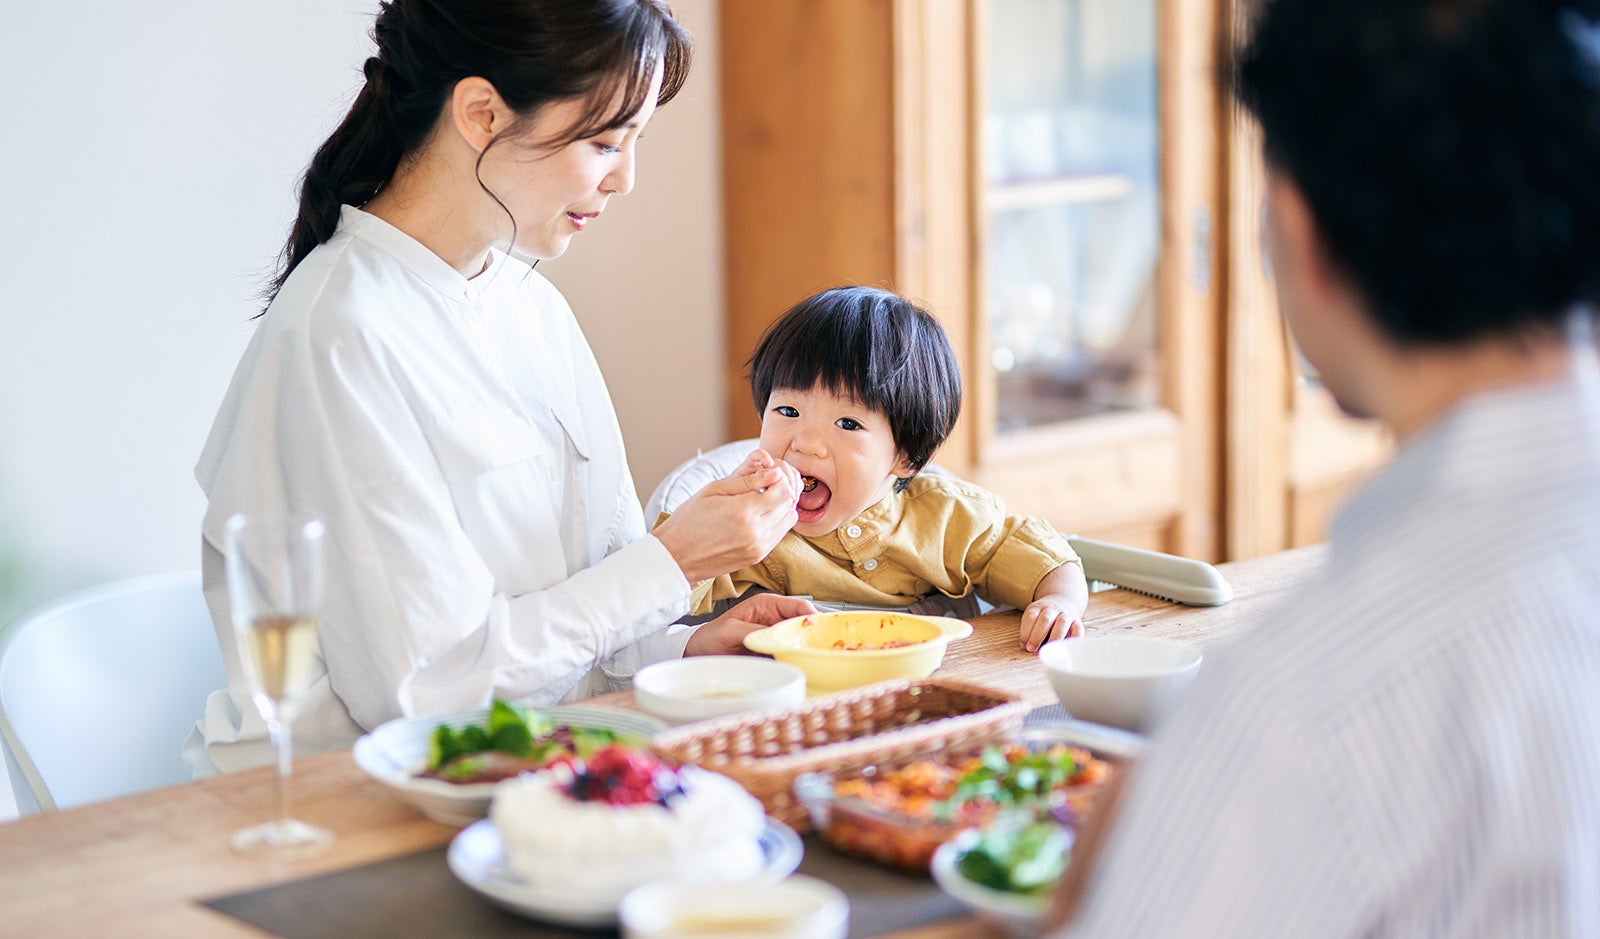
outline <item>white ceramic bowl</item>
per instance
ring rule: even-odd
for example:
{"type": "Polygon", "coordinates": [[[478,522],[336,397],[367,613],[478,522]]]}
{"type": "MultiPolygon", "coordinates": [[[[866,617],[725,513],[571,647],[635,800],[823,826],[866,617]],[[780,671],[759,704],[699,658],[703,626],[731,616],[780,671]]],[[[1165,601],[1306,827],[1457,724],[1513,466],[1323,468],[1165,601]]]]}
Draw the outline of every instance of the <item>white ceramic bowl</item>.
{"type": "MultiPolygon", "coordinates": [[[[361,769],[393,790],[399,797],[429,817],[444,824],[462,827],[486,816],[495,786],[494,782],[460,785],[416,775],[426,766],[429,740],[435,728],[443,723],[458,727],[485,722],[488,710],[481,708],[461,711],[393,720],[360,737],[353,747],[353,757],[361,769]]],[[[609,729],[644,743],[666,726],[650,716],[606,708],[574,706],[555,706],[536,709],[550,717],[557,724],[609,729]]]]}
{"type": "Polygon", "coordinates": [[[996,889],[968,879],[957,868],[957,858],[977,840],[978,831],[969,829],[939,847],[934,853],[931,865],[931,874],[940,888],[966,905],[983,917],[999,924],[1012,936],[1018,939],[1030,939],[1041,935],[1051,900],[1049,895],[1024,895],[996,889]]]}
{"type": "Polygon", "coordinates": [[[640,708],[674,725],[748,710],[798,705],[806,699],[806,675],[797,667],[778,661],[750,656],[728,655],[687,657],[653,664],[639,671],[634,678],[635,697],[640,708]]]}
{"type": "Polygon", "coordinates": [[[621,903],[619,914],[624,939],[687,939],[714,935],[752,939],[846,939],[848,922],[848,899],[840,889],[817,878],[798,874],[777,882],[741,884],[732,889],[727,885],[660,882],[640,887],[628,893],[621,903]]]}
{"type": "Polygon", "coordinates": [[[1185,691],[1199,670],[1202,658],[1198,648],[1177,640],[1138,636],[1108,635],[1070,638],[1047,643],[1037,653],[1060,702],[1073,718],[1141,732],[1147,731],[1185,691]]]}

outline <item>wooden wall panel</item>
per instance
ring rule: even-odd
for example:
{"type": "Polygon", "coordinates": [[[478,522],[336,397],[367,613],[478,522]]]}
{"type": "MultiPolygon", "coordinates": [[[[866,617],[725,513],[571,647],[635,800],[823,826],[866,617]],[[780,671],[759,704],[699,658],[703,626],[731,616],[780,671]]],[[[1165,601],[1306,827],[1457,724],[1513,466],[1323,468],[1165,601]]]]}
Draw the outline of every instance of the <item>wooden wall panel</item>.
{"type": "Polygon", "coordinates": [[[762,331],[794,302],[822,288],[852,282],[886,285],[895,270],[892,0],[809,0],[805,3],[733,1],[720,3],[721,76],[728,333],[725,359],[730,440],[757,434],[759,428],[743,368],[762,331]]]}

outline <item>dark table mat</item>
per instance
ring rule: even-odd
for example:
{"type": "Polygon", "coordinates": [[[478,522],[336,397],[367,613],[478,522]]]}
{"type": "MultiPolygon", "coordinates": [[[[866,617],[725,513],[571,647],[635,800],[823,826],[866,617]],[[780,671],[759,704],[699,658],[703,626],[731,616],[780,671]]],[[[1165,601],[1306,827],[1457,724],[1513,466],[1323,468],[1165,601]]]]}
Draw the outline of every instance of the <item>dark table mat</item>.
{"type": "MultiPolygon", "coordinates": [[[[448,939],[452,937],[542,939],[618,936],[616,929],[584,930],[540,922],[502,911],[457,880],[447,866],[445,846],[362,866],[203,901],[207,906],[286,939],[448,939]]],[[[798,871],[838,885],[850,899],[850,939],[875,936],[963,915],[966,909],[927,878],[907,876],[835,851],[812,835],[805,838],[805,854],[798,871]]],[[[1034,710],[1027,719],[1027,725],[1065,721],[1066,714],[1058,705],[1034,710]]]]}

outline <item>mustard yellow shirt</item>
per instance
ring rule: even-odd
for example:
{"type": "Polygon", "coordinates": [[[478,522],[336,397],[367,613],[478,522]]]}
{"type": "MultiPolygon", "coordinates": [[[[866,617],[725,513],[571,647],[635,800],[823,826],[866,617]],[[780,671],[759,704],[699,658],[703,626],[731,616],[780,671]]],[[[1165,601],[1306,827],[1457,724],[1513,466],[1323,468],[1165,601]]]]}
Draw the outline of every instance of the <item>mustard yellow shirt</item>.
{"type": "Polygon", "coordinates": [[[1032,601],[1040,580],[1061,564],[1081,562],[1066,540],[1041,519],[1007,514],[1000,499],[987,490],[952,476],[918,475],[900,492],[891,494],[833,533],[813,538],[790,531],[763,562],[695,585],[690,608],[694,614],[710,613],[718,601],[740,596],[753,587],[830,602],[867,606],[904,607],[937,592],[958,599],[974,591],[986,601],[1022,608],[1032,601]]]}

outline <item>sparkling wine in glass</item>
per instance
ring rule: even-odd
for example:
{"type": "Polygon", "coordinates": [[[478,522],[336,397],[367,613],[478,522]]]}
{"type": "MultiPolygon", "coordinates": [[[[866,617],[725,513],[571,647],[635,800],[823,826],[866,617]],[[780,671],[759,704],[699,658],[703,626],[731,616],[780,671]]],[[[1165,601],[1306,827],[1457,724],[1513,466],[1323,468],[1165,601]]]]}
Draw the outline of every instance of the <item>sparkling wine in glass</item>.
{"type": "Polygon", "coordinates": [[[314,518],[235,515],[227,522],[225,551],[227,583],[232,622],[241,663],[255,706],[267,724],[276,759],[276,818],[234,834],[231,843],[235,851],[246,856],[282,859],[305,857],[325,850],[332,841],[332,833],[290,817],[289,786],[292,769],[291,725],[303,697],[312,682],[318,645],[317,624],[322,585],[323,524],[314,518]]]}

